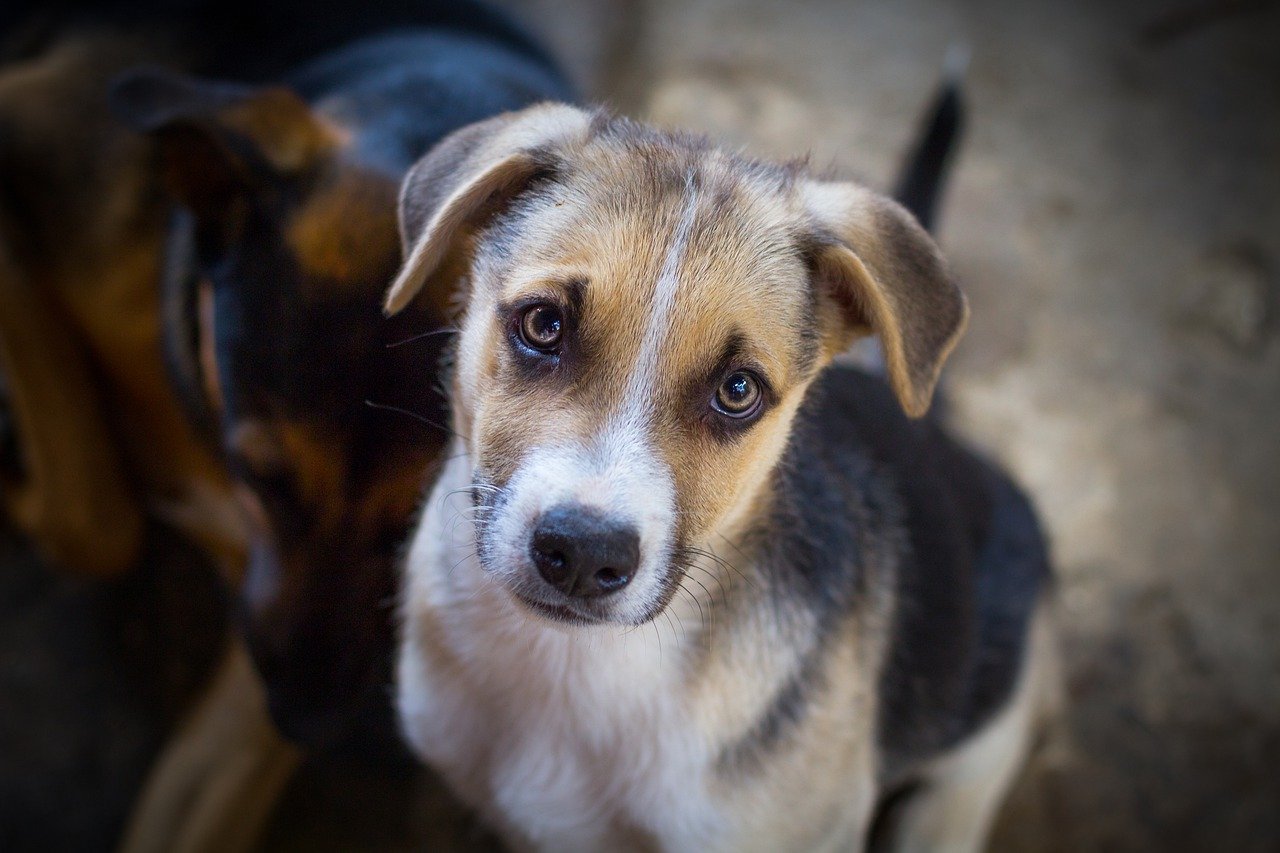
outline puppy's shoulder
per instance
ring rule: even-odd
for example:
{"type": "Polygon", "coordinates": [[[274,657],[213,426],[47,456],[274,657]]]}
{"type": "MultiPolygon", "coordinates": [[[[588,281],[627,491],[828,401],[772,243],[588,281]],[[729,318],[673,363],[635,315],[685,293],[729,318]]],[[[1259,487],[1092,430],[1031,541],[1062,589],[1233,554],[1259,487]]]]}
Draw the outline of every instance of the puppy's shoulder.
{"type": "Polygon", "coordinates": [[[799,450],[809,459],[859,460],[850,470],[825,470],[822,477],[832,483],[847,477],[862,495],[881,495],[877,502],[892,509],[875,517],[876,530],[863,530],[849,542],[875,542],[894,550],[888,557],[892,617],[880,687],[880,737],[886,776],[908,775],[913,765],[958,743],[997,713],[1011,695],[1020,666],[1030,619],[1050,577],[1046,541],[1030,501],[1004,472],[951,437],[935,419],[907,419],[882,379],[859,370],[839,367],[827,371],[814,388],[813,404],[806,406],[799,450]]]}

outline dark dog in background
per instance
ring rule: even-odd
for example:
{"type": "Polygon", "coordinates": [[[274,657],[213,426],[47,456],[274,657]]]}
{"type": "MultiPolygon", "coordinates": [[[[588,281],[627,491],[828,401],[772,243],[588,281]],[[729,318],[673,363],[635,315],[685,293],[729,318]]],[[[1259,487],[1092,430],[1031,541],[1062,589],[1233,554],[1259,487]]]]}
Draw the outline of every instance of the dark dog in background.
{"type": "Polygon", "coordinates": [[[445,306],[427,304],[400,323],[383,319],[379,299],[400,258],[395,210],[398,181],[415,157],[447,133],[471,121],[569,92],[556,70],[515,31],[499,28],[486,16],[483,26],[394,31],[355,43],[304,66],[278,87],[253,89],[139,71],[118,82],[111,97],[118,115],[159,142],[165,185],[180,205],[169,243],[164,285],[167,354],[187,408],[212,437],[235,482],[234,493],[251,529],[250,556],[241,598],[242,629],[276,724],[296,742],[321,746],[344,734],[356,720],[390,740],[389,692],[396,557],[421,493],[444,445],[446,411],[434,373],[447,337],[445,306]]]}
{"type": "MultiPolygon", "coordinates": [[[[569,97],[568,87],[545,54],[503,16],[473,3],[426,3],[331,12],[271,2],[249,10],[252,26],[229,29],[222,19],[203,29],[189,9],[106,4],[115,26],[146,19],[148,37],[184,13],[181,38],[95,37],[95,59],[62,74],[89,105],[96,123],[74,138],[65,174],[37,169],[20,193],[55,201],[45,217],[31,217],[21,205],[5,205],[6,222],[35,234],[53,234],[62,206],[75,216],[112,223],[110,199],[129,201],[125,223],[144,249],[110,233],[100,241],[110,253],[142,257],[132,268],[100,254],[100,266],[129,273],[105,299],[84,270],[68,271],[92,326],[76,408],[53,411],[41,400],[19,395],[18,469],[48,425],[98,423],[96,376],[116,372],[144,377],[154,394],[133,406],[130,419],[104,427],[96,445],[74,434],[64,443],[117,465],[131,497],[138,465],[204,485],[205,502],[167,500],[165,518],[197,527],[216,517],[232,532],[216,555],[238,596],[241,626],[276,722],[293,739],[309,745],[333,743],[357,724],[387,733],[394,557],[444,441],[443,405],[433,376],[444,340],[441,306],[424,305],[415,315],[389,323],[380,314],[380,298],[400,259],[395,209],[398,180],[417,156],[457,126],[538,100],[569,97]],[[141,136],[106,118],[104,82],[122,67],[142,59],[239,80],[281,80],[279,86],[204,81],[161,70],[130,73],[114,88],[113,107],[141,136]],[[183,445],[201,465],[188,464],[146,426],[157,410],[182,429],[183,445]],[[108,189],[75,203],[74,174],[92,174],[108,189]],[[126,352],[110,343],[126,330],[142,330],[141,341],[126,352]]],[[[126,847],[143,849],[250,843],[261,806],[235,791],[219,806],[202,802],[205,790],[251,786],[256,801],[269,800],[296,759],[264,730],[233,747],[255,720],[253,673],[234,654],[152,778],[126,847]],[[218,766],[240,762],[241,779],[229,784],[218,766]],[[183,826],[185,812],[199,812],[200,827],[183,826]]],[[[75,531],[86,542],[131,506],[78,477],[53,453],[44,453],[72,496],[88,495],[104,511],[75,531]]],[[[35,160],[50,129],[22,141],[22,158],[35,160]]],[[[35,338],[21,351],[38,364],[48,348],[35,338]]],[[[25,104],[57,99],[27,86],[25,104]]],[[[135,515],[150,512],[145,478],[135,515]]],[[[123,547],[111,570],[126,566],[133,553],[123,547]]],[[[44,298],[59,291],[43,282],[30,289],[44,298]]]]}
{"type": "Polygon", "coordinates": [[[236,495],[254,531],[243,596],[245,632],[256,664],[266,680],[273,716],[284,731],[299,742],[321,742],[389,683],[394,557],[444,441],[446,410],[433,374],[446,340],[445,306],[425,304],[405,319],[384,320],[378,302],[400,259],[395,207],[398,181],[413,159],[454,128],[496,113],[567,94],[568,87],[546,59],[511,34],[443,28],[395,31],[353,44],[304,66],[279,87],[249,88],[175,77],[162,72],[134,72],[115,85],[112,103],[129,124],[154,136],[161,148],[166,185],[181,206],[170,238],[166,271],[166,349],[187,407],[213,437],[236,482],[236,495]]]}

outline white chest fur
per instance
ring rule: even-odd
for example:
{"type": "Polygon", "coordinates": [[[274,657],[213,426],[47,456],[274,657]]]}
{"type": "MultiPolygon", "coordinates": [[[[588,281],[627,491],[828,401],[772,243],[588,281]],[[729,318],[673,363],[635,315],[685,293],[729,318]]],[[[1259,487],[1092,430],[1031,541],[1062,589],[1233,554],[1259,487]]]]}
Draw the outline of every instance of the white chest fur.
{"type": "Polygon", "coordinates": [[[690,640],[662,621],[638,628],[561,628],[527,613],[485,574],[476,557],[468,498],[450,491],[465,487],[469,473],[465,459],[449,465],[432,493],[407,563],[404,636],[399,664],[399,709],[407,738],[422,757],[443,774],[456,791],[511,836],[510,840],[546,849],[600,849],[627,838],[646,839],[668,849],[706,849],[727,828],[713,797],[710,774],[713,753],[685,702],[682,643],[690,640]]]}

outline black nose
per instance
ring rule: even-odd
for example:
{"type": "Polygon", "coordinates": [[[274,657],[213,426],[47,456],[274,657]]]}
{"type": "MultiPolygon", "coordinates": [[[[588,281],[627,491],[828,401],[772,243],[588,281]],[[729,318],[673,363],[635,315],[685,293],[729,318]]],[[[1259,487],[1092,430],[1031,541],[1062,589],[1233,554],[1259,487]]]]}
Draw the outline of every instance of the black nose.
{"type": "Polygon", "coordinates": [[[579,506],[562,506],[551,509],[542,516],[532,534],[530,552],[539,573],[549,584],[566,595],[582,598],[603,596],[620,590],[628,584],[636,570],[639,558],[639,539],[635,528],[579,506]]]}

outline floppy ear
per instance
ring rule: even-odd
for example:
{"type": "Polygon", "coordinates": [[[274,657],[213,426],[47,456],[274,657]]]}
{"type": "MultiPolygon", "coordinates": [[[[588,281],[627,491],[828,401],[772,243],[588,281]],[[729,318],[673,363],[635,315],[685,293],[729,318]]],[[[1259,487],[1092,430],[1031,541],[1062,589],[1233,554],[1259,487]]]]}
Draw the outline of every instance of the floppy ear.
{"type": "Polygon", "coordinates": [[[139,69],[125,73],[113,83],[108,101],[115,116],[132,129],[152,135],[157,140],[163,157],[163,176],[168,190],[204,224],[235,216],[235,202],[272,180],[295,175],[310,166],[339,144],[339,133],[319,119],[298,95],[282,87],[257,88],[195,79],[156,69],[139,69]]]}
{"type": "Polygon", "coordinates": [[[832,354],[844,350],[858,334],[875,333],[881,340],[889,382],[906,413],[917,418],[927,411],[942,365],[962,333],[968,317],[967,300],[950,277],[933,241],[907,211],[891,200],[852,183],[809,182],[801,187],[806,206],[818,224],[814,253],[815,274],[826,309],[822,317],[824,343],[832,354]]]}
{"type": "Polygon", "coordinates": [[[405,261],[386,298],[384,309],[390,315],[402,310],[435,275],[460,251],[468,236],[484,225],[537,177],[550,173],[573,147],[585,140],[592,118],[587,112],[562,104],[544,104],[470,125],[445,138],[412,168],[402,184],[399,212],[405,261]]]}

